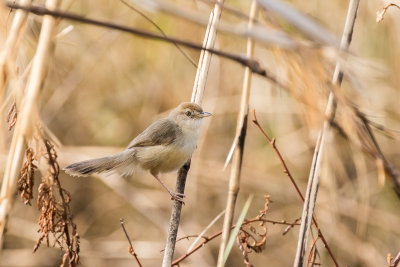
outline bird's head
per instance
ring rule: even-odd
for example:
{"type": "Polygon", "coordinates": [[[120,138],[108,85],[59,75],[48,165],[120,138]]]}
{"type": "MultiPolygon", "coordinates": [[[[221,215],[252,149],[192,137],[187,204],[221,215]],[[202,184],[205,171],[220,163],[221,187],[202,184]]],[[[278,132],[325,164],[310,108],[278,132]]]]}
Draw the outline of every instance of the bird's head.
{"type": "Polygon", "coordinates": [[[185,103],[182,103],[170,113],[170,117],[177,122],[179,126],[197,129],[200,127],[202,119],[205,117],[211,116],[212,114],[208,112],[204,112],[202,108],[198,105],[194,103],[187,102],[183,102],[185,103]]]}

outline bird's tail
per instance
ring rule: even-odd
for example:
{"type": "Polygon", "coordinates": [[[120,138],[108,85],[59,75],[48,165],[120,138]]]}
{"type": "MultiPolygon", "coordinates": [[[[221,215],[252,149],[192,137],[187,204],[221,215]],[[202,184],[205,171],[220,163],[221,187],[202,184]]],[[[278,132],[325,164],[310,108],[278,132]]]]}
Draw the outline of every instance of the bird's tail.
{"type": "Polygon", "coordinates": [[[75,176],[85,176],[93,174],[98,173],[110,172],[115,171],[123,175],[127,175],[132,173],[135,167],[135,158],[134,151],[129,150],[125,150],[125,151],[112,155],[105,157],[79,162],[70,165],[64,168],[65,172],[70,175],[75,176]]]}

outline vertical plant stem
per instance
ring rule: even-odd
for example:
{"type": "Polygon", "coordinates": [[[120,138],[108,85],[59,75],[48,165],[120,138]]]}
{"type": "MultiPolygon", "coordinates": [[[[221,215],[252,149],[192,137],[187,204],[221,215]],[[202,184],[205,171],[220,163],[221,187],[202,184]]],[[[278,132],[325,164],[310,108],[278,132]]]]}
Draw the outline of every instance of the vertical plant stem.
{"type": "MultiPolygon", "coordinates": [[[[303,209],[301,226],[300,226],[298,242],[295,260],[294,261],[294,266],[303,266],[304,257],[311,225],[317,194],[319,182],[319,176],[325,138],[330,129],[330,125],[329,120],[335,115],[335,101],[333,92],[331,91],[329,95],[328,101],[325,112],[325,118],[322,129],[319,134],[315,149],[309,177],[307,189],[303,209]]],[[[359,0],[351,0],[349,6],[343,33],[341,41],[340,48],[343,51],[347,51],[351,42],[354,26],[358,8],[359,0]]],[[[334,86],[340,86],[343,78],[343,74],[339,60],[336,64],[332,82],[334,86]]],[[[338,265],[335,261],[335,265],[338,266],[338,265]]]]}
{"type": "MultiPolygon", "coordinates": [[[[25,25],[28,12],[21,10],[17,10],[16,12],[6,39],[0,52],[0,103],[4,104],[4,96],[6,92],[6,77],[11,76],[8,70],[15,70],[16,53],[19,47],[18,40],[21,35],[24,24],[25,25]]],[[[0,150],[6,149],[5,148],[4,140],[6,140],[4,133],[1,133],[0,140],[0,150]]],[[[31,0],[21,0],[19,4],[26,5],[31,4],[31,0]]],[[[0,118],[4,118],[3,109],[0,108],[0,118]]],[[[4,123],[4,119],[0,119],[0,128],[1,130],[4,123]]]]}
{"type": "MultiPolygon", "coordinates": [[[[240,187],[240,178],[243,156],[244,147],[247,128],[249,106],[249,102],[251,83],[252,73],[250,69],[246,67],[245,72],[241,100],[240,110],[238,115],[236,133],[235,138],[236,142],[233,156],[231,172],[229,183],[229,189],[226,210],[224,218],[223,229],[218,258],[217,266],[221,267],[225,265],[223,259],[231,229],[237,197],[240,187]]],[[[256,0],[253,0],[251,5],[250,14],[250,19],[248,24],[248,28],[253,27],[253,21],[256,16],[257,8],[257,4],[256,0]]],[[[254,51],[254,41],[250,37],[247,41],[247,51],[246,57],[251,58],[254,51]]]]}
{"type": "MultiPolygon", "coordinates": [[[[17,10],[14,17],[9,33],[6,40],[0,53],[0,91],[3,96],[5,89],[6,66],[9,63],[13,63],[15,60],[15,52],[18,51],[17,41],[20,36],[21,30],[26,21],[27,16],[27,12],[22,10],[17,10]]],[[[32,0],[21,0],[18,4],[25,5],[30,5],[32,0]]]]}
{"type": "MultiPolygon", "coordinates": [[[[32,115],[37,113],[37,108],[36,106],[41,86],[42,86],[46,72],[47,63],[51,55],[56,19],[51,16],[45,16],[43,22],[39,39],[36,53],[33,59],[32,68],[21,107],[23,107],[17,122],[8,156],[4,174],[3,182],[0,194],[0,249],[4,240],[4,232],[8,215],[12,207],[15,191],[20,169],[26,148],[26,142],[30,137],[37,116],[32,115]]],[[[46,7],[50,9],[56,9],[59,5],[60,0],[47,0],[46,7]]]]}
{"type": "MultiPolygon", "coordinates": [[[[206,84],[209,68],[211,61],[212,55],[209,51],[201,50],[196,76],[192,93],[191,102],[201,105],[203,97],[204,89],[206,84]]],[[[203,47],[207,49],[213,49],[215,44],[216,32],[222,11],[221,3],[222,5],[225,0],[218,0],[220,4],[216,4],[213,11],[211,12],[203,43],[203,47]]]]}
{"type": "MultiPolygon", "coordinates": [[[[175,200],[172,208],[165,250],[162,265],[164,267],[170,267],[172,263],[180,220],[182,206],[182,202],[175,200]]],[[[204,92],[212,54],[208,51],[202,50],[200,56],[195,80],[191,100],[191,102],[201,105],[204,92]]],[[[210,15],[209,22],[206,31],[203,46],[208,49],[213,49],[215,42],[217,26],[221,15],[222,10],[221,5],[216,4],[210,15]]],[[[184,194],[187,175],[190,168],[191,159],[179,170],[175,190],[178,193],[184,194]]],[[[219,4],[223,4],[224,0],[219,0],[219,4]]]]}

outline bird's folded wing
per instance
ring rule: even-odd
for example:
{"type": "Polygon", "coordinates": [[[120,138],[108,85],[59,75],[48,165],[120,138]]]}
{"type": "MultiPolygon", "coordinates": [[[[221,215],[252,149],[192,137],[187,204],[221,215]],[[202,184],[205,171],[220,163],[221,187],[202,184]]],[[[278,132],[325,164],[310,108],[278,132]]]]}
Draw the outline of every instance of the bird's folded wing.
{"type": "Polygon", "coordinates": [[[168,145],[174,142],[178,135],[182,134],[181,130],[175,122],[168,118],[164,118],[153,123],[146,129],[134,139],[131,142],[128,146],[128,148],[152,146],[161,145],[168,145]]]}

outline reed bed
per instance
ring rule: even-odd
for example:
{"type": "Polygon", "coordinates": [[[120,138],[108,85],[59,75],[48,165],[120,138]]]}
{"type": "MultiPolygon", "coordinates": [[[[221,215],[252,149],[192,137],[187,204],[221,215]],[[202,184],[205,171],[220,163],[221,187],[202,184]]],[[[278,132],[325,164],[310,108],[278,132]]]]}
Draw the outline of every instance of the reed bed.
{"type": "MultiPolygon", "coordinates": [[[[258,15],[250,11],[251,2],[202,0],[108,1],[49,1],[34,2],[21,0],[5,3],[21,5],[25,10],[1,5],[0,60],[1,168],[0,230],[1,241],[0,266],[141,266],[170,266],[223,266],[226,243],[232,237],[235,241],[224,266],[398,266],[400,233],[399,122],[399,44],[400,14],[397,2],[361,1],[358,8],[350,49],[339,45],[350,4],[358,1],[293,1],[257,0],[258,15]],[[185,205],[177,207],[148,173],[138,173],[129,178],[99,175],[85,178],[71,178],[59,169],[73,162],[119,152],[151,122],[166,115],[172,107],[190,99],[214,115],[204,123],[185,183],[185,205]],[[319,160],[318,191],[308,225],[302,215],[308,179],[320,130],[325,127],[324,148],[319,160]],[[168,236],[169,221],[173,208],[175,216],[175,238],[168,236]],[[210,22],[209,17],[213,9],[218,22],[210,22]],[[207,32],[212,34],[208,45],[204,40],[207,32]],[[343,78],[334,68],[338,64],[343,74],[343,78]],[[335,112],[325,112],[327,103],[335,112]],[[296,252],[304,258],[295,260],[296,252]]],[[[178,175],[171,173],[162,176],[171,189],[178,175]]]]}

